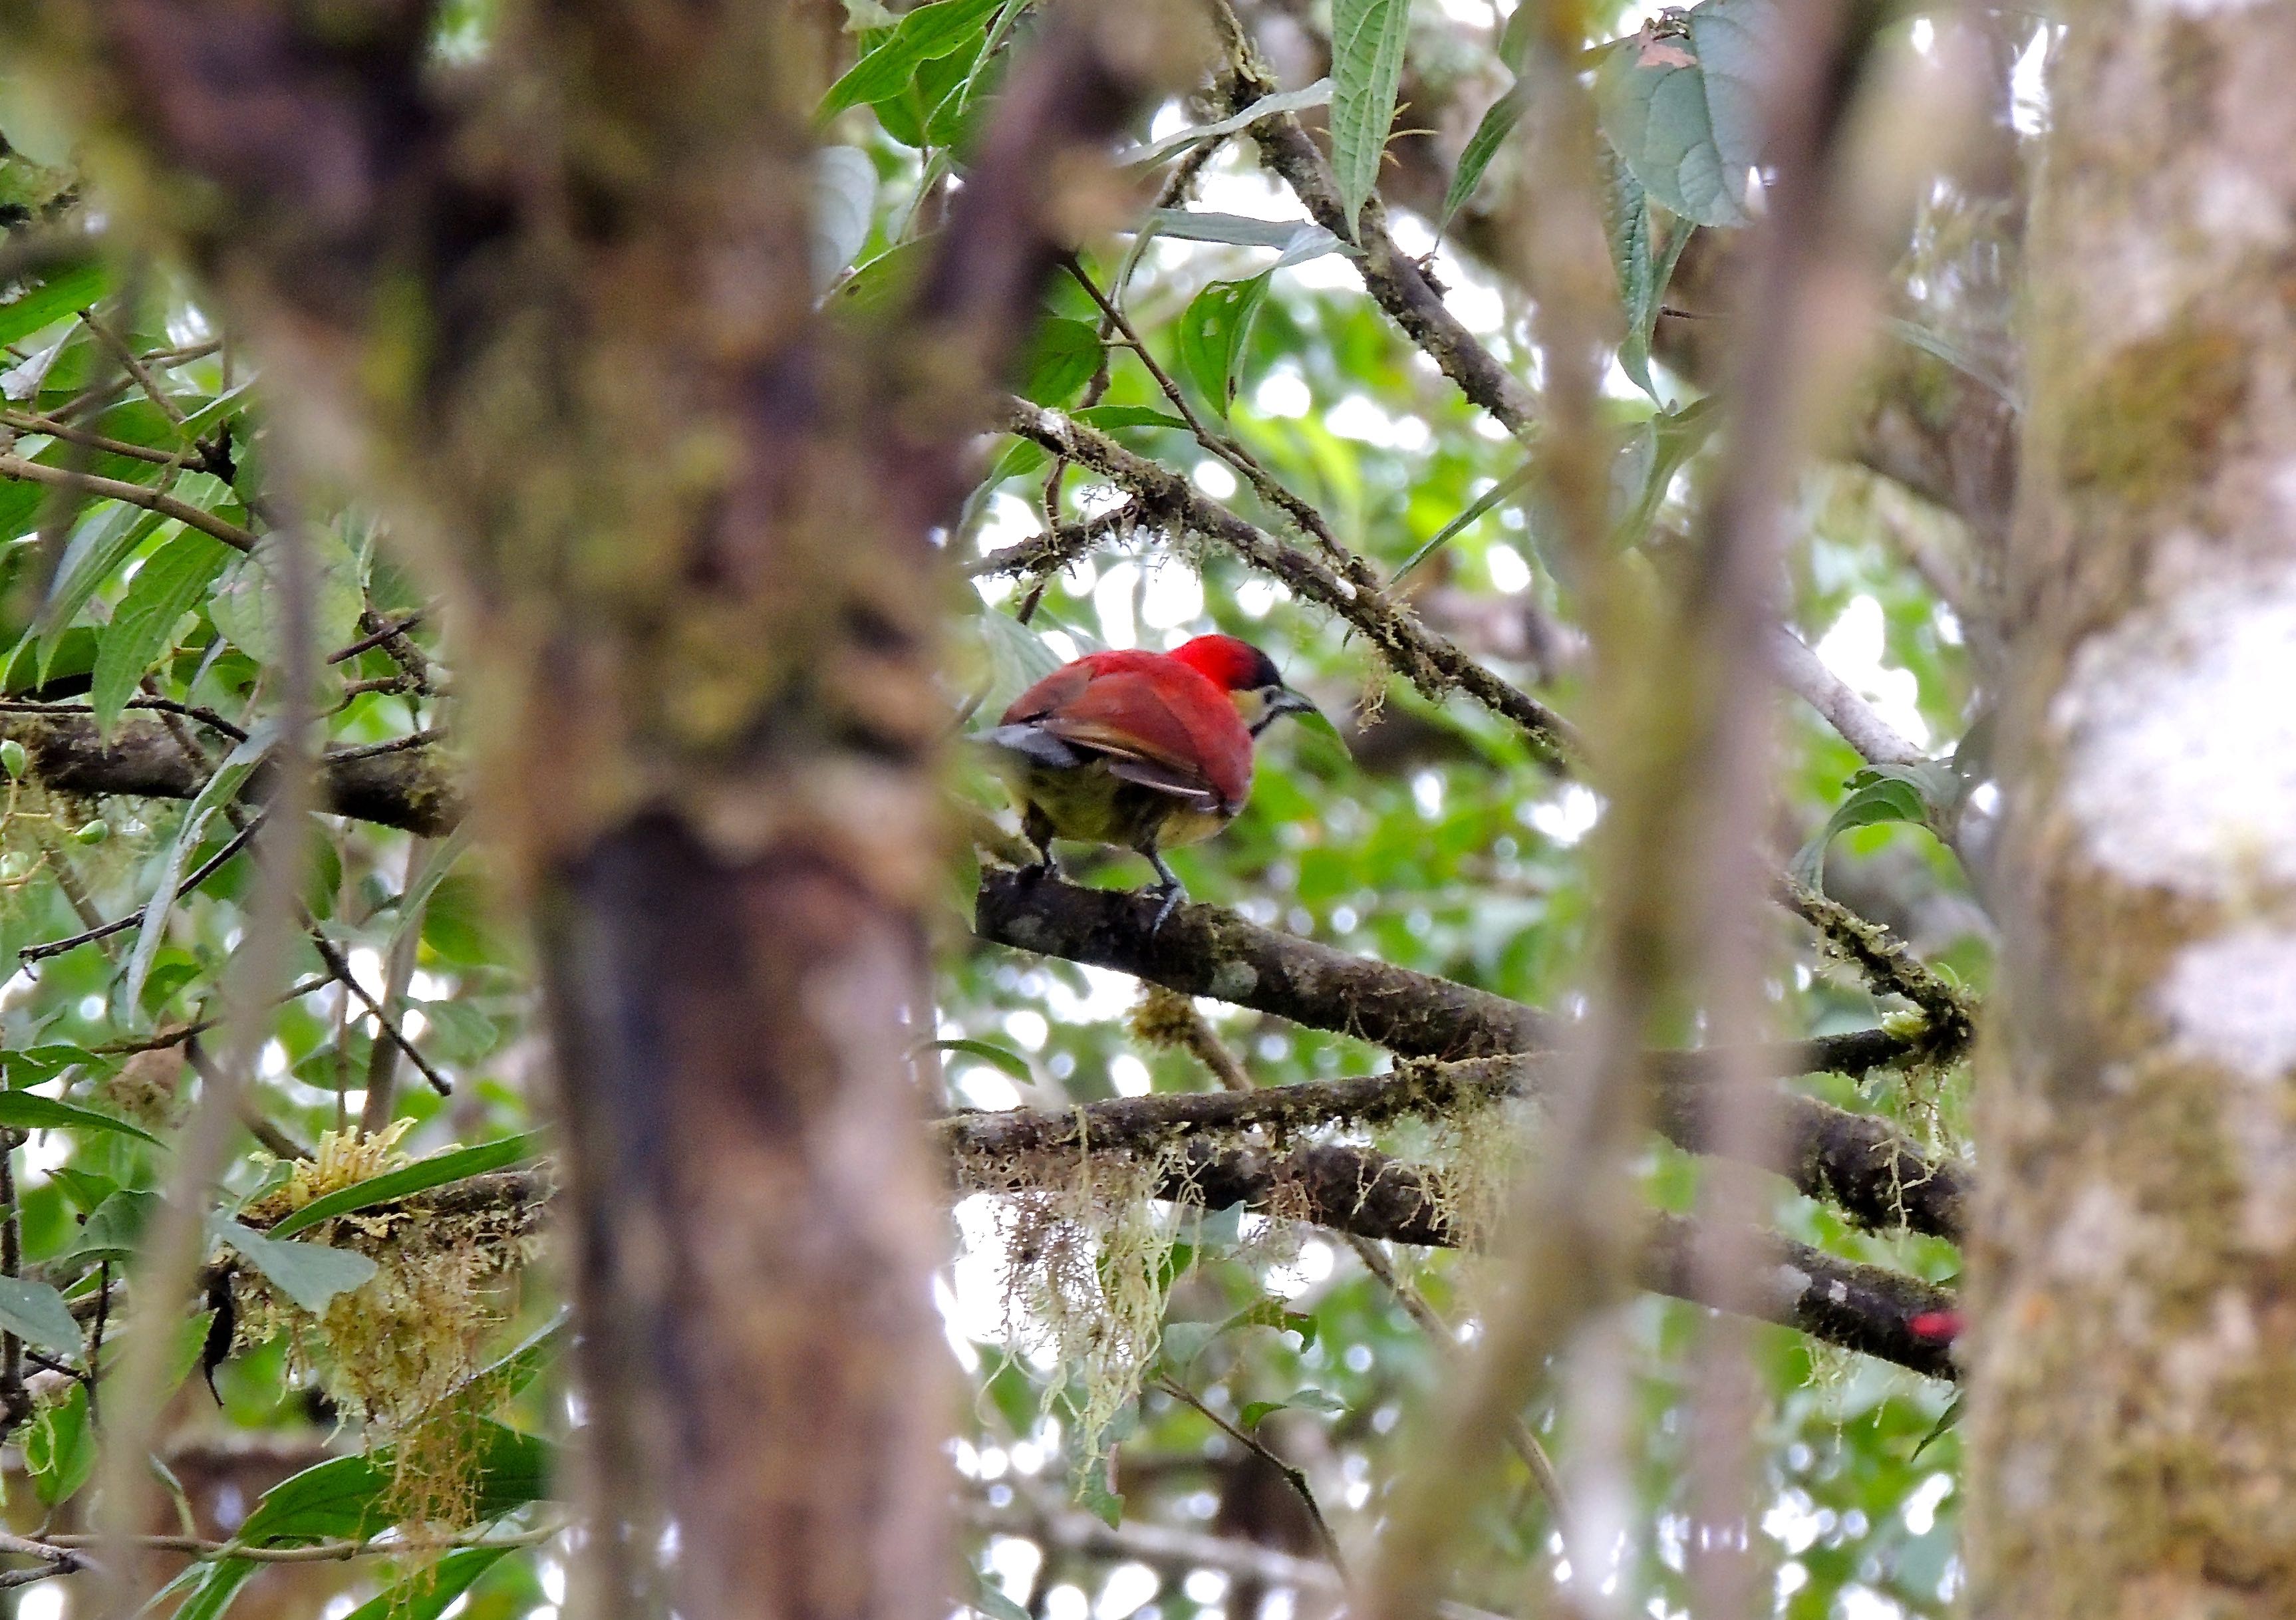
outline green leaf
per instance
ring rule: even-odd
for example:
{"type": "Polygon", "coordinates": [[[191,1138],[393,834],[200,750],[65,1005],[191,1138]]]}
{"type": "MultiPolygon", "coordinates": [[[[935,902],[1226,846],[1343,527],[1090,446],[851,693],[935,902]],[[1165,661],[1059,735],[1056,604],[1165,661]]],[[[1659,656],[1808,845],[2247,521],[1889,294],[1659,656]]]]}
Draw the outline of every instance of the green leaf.
{"type": "Polygon", "coordinates": [[[150,666],[172,645],[174,630],[234,555],[231,550],[206,535],[186,529],[164,544],[138,570],[110,625],[99,633],[91,699],[99,730],[106,738],[150,666]]]}
{"type": "Polygon", "coordinates": [[[829,145],[816,153],[812,214],[812,267],[816,290],[825,289],[854,259],[868,238],[873,217],[878,182],[876,170],[867,153],[856,146],[829,145]]]}
{"type": "Polygon", "coordinates": [[[1065,317],[1050,317],[1040,322],[1035,332],[1021,395],[1037,404],[1057,409],[1079,394],[1099,368],[1103,349],[1097,329],[1086,322],[1065,317]]]}
{"type": "Polygon", "coordinates": [[[1181,316],[1177,331],[1179,365],[1197,390],[1225,416],[1233,401],[1252,327],[1268,293],[1272,271],[1241,282],[1215,282],[1195,296],[1181,316]]]}
{"type": "Polygon", "coordinates": [[[59,1258],[58,1264],[84,1264],[107,1259],[118,1261],[133,1258],[149,1223],[163,1202],[159,1193],[139,1189],[120,1189],[107,1195],[88,1215],[70,1251],[59,1258]]]}
{"type": "Polygon", "coordinates": [[[77,1361],[81,1358],[85,1349],[81,1333],[61,1294],[50,1285],[0,1275],[0,1326],[32,1345],[77,1361]]]}
{"type": "Polygon", "coordinates": [[[211,1240],[228,1245],[242,1256],[300,1308],[317,1314],[338,1294],[361,1287],[376,1273],[376,1263],[365,1255],[314,1243],[282,1240],[258,1232],[226,1216],[210,1216],[211,1240]]]}
{"type": "Polygon", "coordinates": [[[1111,1485],[1113,1459],[1112,1455],[1099,1462],[1090,1462],[1078,1470],[1074,1479],[1074,1495],[1078,1503],[1113,1529],[1119,1526],[1123,1518],[1124,1498],[1111,1485]]]}
{"type": "Polygon", "coordinates": [[[990,1620],[1032,1620],[1029,1611],[1009,1597],[994,1581],[983,1576],[979,1578],[975,1596],[971,1607],[990,1620]]]}
{"type": "Polygon", "coordinates": [[[257,1572],[259,1566],[250,1559],[229,1558],[209,1564],[193,1563],[159,1595],[165,1596],[180,1585],[191,1585],[191,1595],[175,1611],[170,1620],[217,1620],[226,1613],[242,1589],[257,1572]]]}
{"type": "Polygon", "coordinates": [[[1171,413],[1147,406],[1123,405],[1103,405],[1076,410],[1070,413],[1073,420],[1103,430],[1134,427],[1155,427],[1187,431],[1188,426],[1185,420],[1171,413]]]}
{"type": "Polygon", "coordinates": [[[1707,0],[1685,14],[1665,13],[1604,55],[1595,73],[1595,91],[1602,130],[1652,198],[1674,213],[1704,225],[1739,225],[1748,223],[1744,190],[1759,152],[1763,131],[1759,97],[1767,59],[1776,38],[1776,0],[1707,0]]]}
{"type": "Polygon", "coordinates": [[[1025,1083],[1034,1084],[1035,1077],[1026,1058],[989,1042],[968,1038],[944,1038],[933,1040],[926,1044],[932,1049],[956,1051],[982,1060],[1005,1073],[1025,1083]]]}
{"type": "Polygon", "coordinates": [[[1283,1400],[1251,1402],[1240,1410],[1238,1426],[1248,1430],[1253,1428],[1268,1414],[1280,1410],[1308,1410],[1330,1413],[1346,1411],[1346,1402],[1326,1392],[1312,1388],[1305,1388],[1283,1400]]]}
{"type": "MultiPolygon", "coordinates": [[[[391,1479],[394,1452],[387,1448],[373,1453],[333,1458],[292,1476],[266,1493],[239,1531],[239,1539],[252,1547],[365,1537],[378,1533],[388,1525],[380,1502],[391,1479]]],[[[551,1446],[541,1439],[491,1420],[479,1423],[470,1454],[478,1487],[472,1511],[473,1521],[485,1524],[544,1496],[554,1460],[551,1446]]]]}
{"type": "Polygon", "coordinates": [[[1957,1426],[1963,1414],[1963,1394],[1956,1390],[1936,1422],[1915,1446],[1908,1460],[1917,1460],[1931,1445],[1957,1426]]]}
{"type": "Polygon", "coordinates": [[[1629,167],[1606,142],[1600,149],[1606,234],[1620,289],[1627,333],[1618,356],[1622,370],[1647,393],[1653,392],[1648,372],[1650,320],[1654,316],[1654,263],[1652,247],[1652,218],[1646,192],[1629,167]]]}
{"type": "Polygon", "coordinates": [[[14,344],[103,298],[110,290],[110,271],[101,260],[67,267],[21,290],[0,307],[0,344],[14,344]]]}
{"type": "Polygon", "coordinates": [[[1393,577],[1398,581],[1480,518],[1529,484],[1537,474],[1536,462],[1528,462],[1496,483],[1417,550],[1398,568],[1393,577]]]}
{"type": "Polygon", "coordinates": [[[1833,838],[1852,828],[1885,823],[1909,823],[1936,828],[1935,817],[1953,803],[1961,783],[1950,766],[1938,761],[1906,765],[1886,765],[1863,768],[1848,781],[1849,795],[1817,834],[1794,857],[1788,871],[1796,881],[1815,891],[1822,888],[1824,855],[1833,838]]]}
{"type": "Polygon", "coordinates": [[[427,1567],[413,1571],[346,1616],[344,1620],[435,1620],[512,1550],[505,1548],[470,1548],[448,1553],[427,1567]]]}
{"type": "Polygon", "coordinates": [[[119,1190],[119,1184],[110,1177],[65,1166],[49,1170],[49,1177],[83,1217],[92,1215],[108,1199],[119,1190]]]}
{"type": "Polygon", "coordinates": [[[24,1462],[40,1501],[51,1509],[65,1501],[86,1484],[94,1470],[100,1452],[89,1420],[86,1385],[75,1380],[62,1399],[42,1405],[21,1438],[24,1462]]]}
{"type": "Polygon", "coordinates": [[[540,1133],[529,1133],[437,1154],[404,1166],[348,1185],[312,1201],[270,1228],[270,1240],[283,1240],[342,1214],[402,1199],[422,1190],[496,1170],[533,1156],[538,1150],[540,1133]]]}
{"type": "Polygon", "coordinates": [[[872,103],[884,131],[903,144],[922,149],[933,144],[935,125],[946,131],[957,122],[965,91],[985,45],[984,36],[975,36],[950,54],[922,62],[899,92],[872,103]]]}
{"type": "Polygon", "coordinates": [[[1364,204],[1374,190],[1396,110],[1409,23],[1410,0],[1333,0],[1332,30],[1334,85],[1330,118],[1334,173],[1348,232],[1352,239],[1364,204]]]}
{"type": "Polygon", "coordinates": [[[1159,236],[1249,247],[1277,247],[1290,254],[1303,245],[1320,246],[1320,250],[1360,258],[1362,250],[1343,241],[1313,222],[1299,220],[1274,220],[1214,211],[1167,208],[1150,210],[1144,217],[1144,228],[1159,236]]]}
{"type": "Polygon", "coordinates": [[[44,677],[56,641],[100,588],[112,579],[134,552],[168,520],[126,503],[98,503],[75,526],[47,599],[43,602],[38,622],[43,648],[44,677]]]}
{"type": "Polygon", "coordinates": [[[922,63],[951,54],[981,33],[1000,0],[935,0],[907,13],[890,35],[877,41],[824,94],[816,110],[816,119],[826,119],[852,106],[880,102],[902,92],[922,63]]]}
{"type": "Polygon", "coordinates": [[[1439,235],[1473,193],[1488,166],[1519,123],[1528,104],[1529,88],[1518,81],[1487,110],[1462,151],[1443,200],[1438,220],[1439,235]]]}
{"type": "MultiPolygon", "coordinates": [[[[281,571],[283,536],[266,536],[253,553],[240,560],[212,595],[208,610],[219,633],[259,663],[271,668],[282,665],[286,655],[281,571]]],[[[355,639],[365,602],[362,573],[357,558],[338,535],[328,529],[302,530],[311,594],[310,615],[315,660],[355,639]]]]}
{"type": "Polygon", "coordinates": [[[1638,544],[1646,535],[1677,472],[1695,455],[1719,425],[1721,415],[1718,400],[1710,397],[1669,413],[1660,413],[1644,425],[1645,459],[1642,462],[1631,491],[1632,507],[1625,506],[1613,536],[1614,545],[1638,544]]]}
{"type": "Polygon", "coordinates": [[[197,849],[209,822],[234,800],[268,749],[271,732],[262,727],[240,743],[217,769],[187,809],[162,863],[159,877],[144,905],[144,913],[125,979],[124,1002],[133,1017],[140,1010],[142,989],[165,937],[167,920],[191,854],[197,849]]]}
{"type": "Polygon", "coordinates": [[[1119,168],[1155,164],[1185,149],[1243,130],[1267,118],[1305,110],[1330,103],[1332,94],[1332,80],[1328,77],[1298,90],[1269,94],[1227,118],[1185,128],[1165,137],[1117,154],[1114,161],[1119,168]]]}
{"type": "Polygon", "coordinates": [[[37,1046],[0,1051],[0,1069],[11,1087],[23,1087],[40,1084],[72,1068],[82,1066],[100,1067],[109,1073],[117,1062],[78,1046],[66,1043],[45,1043],[37,1046]]]}
{"type": "Polygon", "coordinates": [[[480,1386],[489,1387],[497,1401],[511,1398],[522,1391],[540,1373],[570,1335],[572,1318],[571,1306],[562,1305],[551,1318],[512,1349],[470,1377],[457,1391],[480,1386]]]}
{"type": "Polygon", "coordinates": [[[1020,693],[1062,666],[1062,657],[1036,632],[1006,614],[991,610],[979,616],[978,620],[991,670],[990,696],[982,702],[983,712],[997,716],[1020,693]]]}
{"type": "Polygon", "coordinates": [[[156,1135],[118,1117],[20,1090],[0,1091],[0,1126],[22,1129],[77,1129],[107,1131],[128,1135],[156,1146],[163,1145],[156,1135]]]}

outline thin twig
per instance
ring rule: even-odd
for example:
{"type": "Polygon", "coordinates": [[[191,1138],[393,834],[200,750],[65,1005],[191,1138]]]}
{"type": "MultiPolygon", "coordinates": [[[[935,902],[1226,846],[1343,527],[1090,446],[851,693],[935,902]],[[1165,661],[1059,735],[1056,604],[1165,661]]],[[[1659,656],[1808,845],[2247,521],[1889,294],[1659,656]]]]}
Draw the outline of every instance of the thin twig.
{"type": "MultiPolygon", "coordinates": [[[[223,1021],[218,1018],[209,1018],[141,1038],[102,1044],[87,1049],[97,1056],[123,1057],[182,1044],[217,1027],[223,1021]]],[[[332,973],[316,976],[294,985],[280,995],[277,1004],[283,1004],[337,983],[332,973]]]]}
{"type": "Polygon", "coordinates": [[[363,1557],[426,1552],[435,1550],[514,1550],[538,1546],[562,1533],[568,1526],[562,1521],[509,1534],[469,1534],[415,1544],[398,1535],[325,1541],[305,1546],[252,1546],[242,1542],[183,1535],[136,1534],[117,1537],[67,1533],[19,1544],[20,1537],[0,1542],[0,1551],[20,1551],[39,1556],[68,1556],[100,1545],[123,1545],[138,1550],[184,1553],[197,1558],[281,1564],[343,1561],[363,1557]]]}
{"type": "Polygon", "coordinates": [[[63,468],[51,467],[12,454],[0,454],[0,476],[119,502],[165,515],[208,535],[241,552],[250,552],[257,543],[257,535],[178,498],[136,484],[63,468]]]}
{"type": "Polygon", "coordinates": [[[128,344],[89,307],[79,311],[81,319],[114,356],[153,405],[180,430],[184,423],[184,414],[174,400],[168,397],[128,344]]]}
{"type": "Polygon", "coordinates": [[[1339,1572],[1343,1584],[1348,1582],[1347,1565],[1337,1540],[1325,1519],[1304,1471],[1283,1459],[1257,1436],[1225,1418],[1174,1379],[1159,1374],[1152,1386],[1196,1411],[1219,1429],[1275,1470],[1300,1499],[1331,1565],[1339,1572]]]}
{"type": "Polygon", "coordinates": [[[423,611],[418,610],[386,625],[331,655],[324,661],[330,665],[339,664],[385,643],[422,623],[425,616],[423,611]]]}
{"type": "Polygon", "coordinates": [[[1581,752],[1577,732],[1560,715],[1483,667],[1384,593],[1344,577],[1326,560],[1272,536],[1198,489],[1189,480],[1068,415],[1016,399],[1008,402],[1002,427],[1097,472],[1135,496],[1145,513],[1164,518],[1227,548],[1252,566],[1281,581],[1297,595],[1326,609],[1363,634],[1393,668],[1431,699],[1461,690],[1521,727],[1535,748],[1559,760],[1581,752]]]}
{"type": "MultiPolygon", "coordinates": [[[[1378,1241],[1357,1233],[1346,1233],[1346,1240],[1365,1267],[1385,1287],[1419,1326],[1447,1365],[1456,1361],[1458,1340],[1448,1325],[1417,1289],[1399,1275],[1378,1241]]],[[[1507,1438],[1548,1503],[1554,1528],[1569,1542],[1572,1519],[1560,1476],[1547,1452],[1520,1414],[1509,1414],[1507,1438]]]]}
{"type": "MultiPolygon", "coordinates": [[[[97,923],[77,935],[24,946],[20,953],[20,961],[27,963],[47,960],[82,945],[142,925],[149,909],[147,904],[112,920],[97,923]]],[[[259,815],[240,829],[217,852],[181,881],[175,895],[177,899],[194,891],[246,847],[265,822],[259,815]]]]}

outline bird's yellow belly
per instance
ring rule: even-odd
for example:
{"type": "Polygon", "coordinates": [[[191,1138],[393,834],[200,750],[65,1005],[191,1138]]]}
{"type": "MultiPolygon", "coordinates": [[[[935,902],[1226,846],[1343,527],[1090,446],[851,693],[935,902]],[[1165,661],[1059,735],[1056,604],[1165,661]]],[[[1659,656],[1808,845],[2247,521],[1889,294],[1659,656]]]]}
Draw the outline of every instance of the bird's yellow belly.
{"type": "Polygon", "coordinates": [[[1016,802],[1025,811],[1032,805],[1042,813],[1059,839],[1135,848],[1178,847],[1201,841],[1221,830],[1231,818],[1187,806],[1167,793],[1118,778],[1103,768],[1062,769],[1030,765],[1004,773],[1016,802]]]}

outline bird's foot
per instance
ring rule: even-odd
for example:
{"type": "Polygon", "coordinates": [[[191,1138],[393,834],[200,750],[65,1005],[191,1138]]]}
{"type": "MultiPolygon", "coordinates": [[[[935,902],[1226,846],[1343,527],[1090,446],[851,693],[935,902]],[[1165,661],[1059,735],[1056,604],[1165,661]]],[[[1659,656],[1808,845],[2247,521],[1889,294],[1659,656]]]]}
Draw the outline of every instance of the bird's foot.
{"type": "Polygon", "coordinates": [[[1023,880],[1032,883],[1054,882],[1061,880],[1062,874],[1053,854],[1049,849],[1043,851],[1040,861],[1020,869],[1020,875],[1023,880]]]}
{"type": "Polygon", "coordinates": [[[1154,887],[1144,892],[1160,896],[1160,903],[1152,921],[1149,931],[1152,937],[1157,935],[1168,919],[1187,896],[1185,888],[1175,880],[1154,887]]]}
{"type": "Polygon", "coordinates": [[[1152,937],[1160,932],[1161,928],[1187,896],[1180,880],[1158,852],[1151,848],[1141,851],[1156,871],[1160,882],[1145,892],[1160,896],[1160,904],[1149,929],[1152,937]]]}

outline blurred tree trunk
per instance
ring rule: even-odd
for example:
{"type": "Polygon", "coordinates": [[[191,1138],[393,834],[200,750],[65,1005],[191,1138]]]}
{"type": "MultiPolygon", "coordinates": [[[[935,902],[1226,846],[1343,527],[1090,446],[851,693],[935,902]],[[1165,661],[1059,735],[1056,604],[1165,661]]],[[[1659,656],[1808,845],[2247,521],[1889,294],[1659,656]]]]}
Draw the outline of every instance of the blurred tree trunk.
{"type": "Polygon", "coordinates": [[[2151,1620],[2296,1614],[2296,110],[2285,65],[2296,57],[2296,5],[2159,5],[2095,0],[2074,8],[2052,82],[2053,132],[2038,189],[2030,263],[2030,394],[2021,508],[2010,552],[2007,634],[2014,681],[2003,720],[2007,820],[1998,863],[2009,1011],[1980,1087],[1983,1203],[1973,1245],[1969,1445],[1972,1613],[1987,1620],[2128,1616],[2151,1620]]]}
{"type": "Polygon", "coordinates": [[[947,1609],[945,1356],[927,1286],[942,1222],[922,1150],[908,1052],[931,1030],[922,920],[940,870],[933,757],[947,716],[933,680],[939,587],[928,533],[952,504],[983,387],[1025,329],[1055,247],[1090,214],[1043,176],[1086,177],[1152,65],[1193,67],[1135,7],[1118,42],[1051,27],[1012,79],[901,345],[878,347],[816,314],[808,226],[828,13],[786,4],[570,0],[507,9],[501,42],[467,84],[435,80],[423,0],[312,6],[247,0],[0,6],[0,21],[38,38],[152,225],[182,249],[258,356],[299,462],[370,489],[440,582],[480,690],[472,721],[488,822],[516,847],[537,914],[557,1043],[582,1340],[590,1569],[574,1585],[586,1615],[927,1616],[947,1609]]]}

